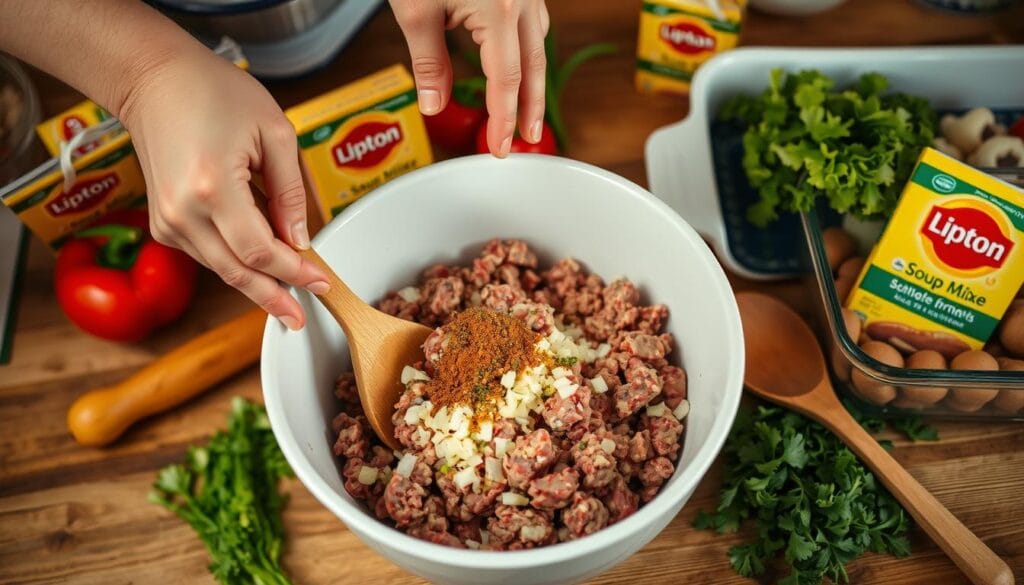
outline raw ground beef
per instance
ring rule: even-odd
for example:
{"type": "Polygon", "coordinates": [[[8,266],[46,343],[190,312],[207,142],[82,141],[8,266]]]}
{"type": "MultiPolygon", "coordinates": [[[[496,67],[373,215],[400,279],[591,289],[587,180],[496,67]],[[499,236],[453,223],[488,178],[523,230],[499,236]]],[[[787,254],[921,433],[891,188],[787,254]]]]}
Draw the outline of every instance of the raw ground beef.
{"type": "MultiPolygon", "coordinates": [[[[592,346],[608,343],[604,357],[571,365],[573,377],[582,381],[576,393],[566,397],[554,392],[525,426],[508,419],[494,420],[493,439],[481,449],[494,455],[499,441],[508,441],[507,451],[500,460],[503,480],[459,488],[445,459],[437,456],[428,435],[404,420],[407,410],[427,399],[425,383],[413,380],[395,408],[396,437],[417,460],[407,476],[395,472],[395,455],[379,443],[361,410],[352,374],[341,375],[335,389],[341,408],[332,425],[337,437],[332,450],[341,459],[345,489],[355,498],[365,501],[372,514],[415,537],[451,546],[498,550],[530,548],[583,537],[624,519],[653,498],[674,472],[684,425],[670,414],[686,397],[686,372],[665,359],[673,352],[674,339],[660,330],[669,313],[664,305],[642,306],[636,286],[624,278],[607,284],[571,259],[562,260],[545,270],[539,269],[536,255],[521,241],[492,240],[469,266],[435,265],[425,270],[420,285],[390,293],[377,305],[386,313],[440,328],[457,313],[474,305],[516,316],[541,335],[567,328],[579,329],[592,346]],[[517,505],[507,505],[500,496],[509,491],[523,496],[517,505]],[[662,404],[667,415],[651,415],[646,408],[662,404]]],[[[417,366],[430,373],[445,348],[441,330],[424,344],[425,360],[417,366]]]]}

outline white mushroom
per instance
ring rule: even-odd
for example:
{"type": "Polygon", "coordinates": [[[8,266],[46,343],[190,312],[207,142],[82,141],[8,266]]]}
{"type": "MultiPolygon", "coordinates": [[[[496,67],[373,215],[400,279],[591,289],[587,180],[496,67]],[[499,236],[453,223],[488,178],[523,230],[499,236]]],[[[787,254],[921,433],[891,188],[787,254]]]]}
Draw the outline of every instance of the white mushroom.
{"type": "Polygon", "coordinates": [[[984,141],[988,138],[995,135],[998,131],[992,111],[987,108],[975,108],[958,117],[953,115],[946,115],[941,119],[940,124],[943,137],[950,143],[957,147],[963,154],[970,154],[984,141]]]}
{"type": "Polygon", "coordinates": [[[1024,167],[1024,140],[1014,136],[993,136],[980,145],[967,159],[970,164],[977,167],[993,167],[1016,168],[1024,167]]]}
{"type": "Polygon", "coordinates": [[[950,156],[951,157],[962,161],[964,157],[962,152],[955,146],[942,137],[934,138],[933,147],[941,152],[950,156]]]}

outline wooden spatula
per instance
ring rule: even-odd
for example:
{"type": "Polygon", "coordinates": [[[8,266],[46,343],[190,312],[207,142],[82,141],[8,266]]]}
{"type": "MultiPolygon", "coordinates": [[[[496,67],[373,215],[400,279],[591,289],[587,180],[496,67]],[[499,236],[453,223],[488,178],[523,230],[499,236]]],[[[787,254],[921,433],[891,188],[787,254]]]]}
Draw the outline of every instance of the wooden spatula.
{"type": "MultiPolygon", "coordinates": [[[[426,326],[389,315],[374,308],[358,297],[342,280],[313,248],[297,251],[305,260],[316,263],[327,273],[330,289],[325,295],[317,296],[344,331],[349,348],[360,401],[369,423],[382,441],[393,449],[402,449],[395,437],[392,417],[395,405],[403,389],[399,379],[403,367],[423,359],[422,344],[433,330],[426,326]]],[[[255,183],[254,195],[262,196],[261,186],[255,183]]]]}

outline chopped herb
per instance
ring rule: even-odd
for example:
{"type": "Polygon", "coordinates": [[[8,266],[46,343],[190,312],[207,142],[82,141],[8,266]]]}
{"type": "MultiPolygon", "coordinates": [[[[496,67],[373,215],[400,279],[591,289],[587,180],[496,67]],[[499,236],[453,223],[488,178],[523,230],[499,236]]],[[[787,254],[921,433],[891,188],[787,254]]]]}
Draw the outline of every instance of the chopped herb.
{"type": "MultiPolygon", "coordinates": [[[[903,434],[912,441],[935,441],[939,439],[937,429],[922,421],[920,417],[912,415],[907,415],[885,419],[865,413],[854,402],[843,399],[843,404],[853,417],[868,431],[872,433],[879,433],[890,427],[894,430],[903,434]]],[[[878,441],[884,446],[891,449],[891,441],[878,441]]]]}
{"type": "Polygon", "coordinates": [[[451,469],[450,465],[447,463],[443,463],[445,464],[442,464],[439,470],[441,474],[447,474],[451,469]]]}
{"type": "Polygon", "coordinates": [[[727,532],[737,531],[745,520],[752,519],[757,523],[757,540],[730,548],[728,555],[734,570],[745,577],[761,575],[774,560],[783,560],[790,570],[789,575],[776,582],[786,585],[816,585],[826,578],[838,584],[850,581],[844,565],[867,550],[902,557],[910,553],[906,534],[910,520],[898,503],[837,437],[822,426],[798,414],[781,408],[761,406],[755,409],[741,408],[723,452],[726,458],[724,483],[717,509],[712,513],[699,512],[693,524],[698,528],[727,532]]]}
{"type": "Polygon", "coordinates": [[[212,559],[208,569],[220,583],[227,585],[258,583],[262,585],[284,585],[290,583],[279,562],[284,536],[281,512],[287,498],[278,492],[278,481],[293,474],[273,436],[263,407],[240,398],[234,398],[227,431],[218,431],[205,447],[192,447],[188,450],[185,463],[171,465],[160,470],[149,496],[150,500],[172,511],[193,528],[206,546],[212,559]]]}
{"type": "Polygon", "coordinates": [[[566,357],[560,357],[556,358],[555,362],[557,366],[570,367],[576,364],[578,359],[578,357],[568,356],[566,357]]]}

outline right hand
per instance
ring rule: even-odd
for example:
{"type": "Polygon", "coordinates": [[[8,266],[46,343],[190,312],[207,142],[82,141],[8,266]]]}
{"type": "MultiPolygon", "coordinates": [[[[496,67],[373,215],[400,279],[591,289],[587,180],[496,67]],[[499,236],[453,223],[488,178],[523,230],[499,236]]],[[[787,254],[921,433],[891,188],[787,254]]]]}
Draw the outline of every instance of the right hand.
{"type": "Polygon", "coordinates": [[[536,145],[541,139],[545,105],[546,59],[544,41],[549,25],[549,17],[544,0],[389,0],[396,18],[408,42],[421,112],[425,115],[433,115],[443,111],[450,98],[452,83],[452,69],[445,41],[445,30],[463,25],[472,33],[473,40],[480,45],[481,64],[487,80],[486,103],[489,116],[486,134],[489,149],[495,156],[504,157],[509,153],[518,118],[519,133],[527,141],[536,145]]]}
{"type": "Polygon", "coordinates": [[[327,275],[316,265],[303,259],[294,248],[309,248],[305,190],[299,167],[295,131],[269,93],[251,76],[208,51],[186,49],[136,74],[118,115],[130,133],[142,167],[148,189],[151,231],[157,241],[184,250],[289,328],[300,329],[306,320],[301,306],[277,281],[283,281],[321,295],[328,290],[327,275]],[[263,175],[273,229],[256,204],[248,183],[255,172],[263,175]]]}

